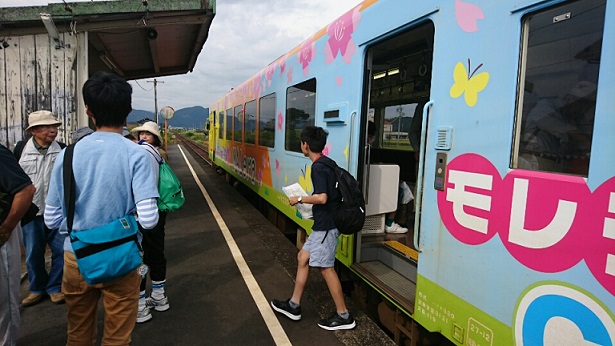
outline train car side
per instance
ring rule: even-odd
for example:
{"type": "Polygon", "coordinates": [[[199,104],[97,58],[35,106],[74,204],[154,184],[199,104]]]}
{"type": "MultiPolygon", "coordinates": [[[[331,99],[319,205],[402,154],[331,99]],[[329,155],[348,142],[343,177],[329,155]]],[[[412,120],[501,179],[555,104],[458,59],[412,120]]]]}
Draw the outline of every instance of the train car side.
{"type": "MultiPolygon", "coordinates": [[[[282,188],[296,182],[308,193],[312,193],[310,164],[298,148],[298,134],[305,125],[323,126],[330,134],[325,153],[362,180],[369,214],[365,229],[354,237],[340,236],[338,261],[382,298],[376,309],[392,306],[428,330],[440,333],[455,344],[488,345],[584,343],[615,345],[615,166],[611,164],[615,153],[615,117],[613,65],[615,58],[615,0],[554,0],[502,1],[470,0],[409,2],[402,0],[367,0],[324,28],[210,106],[210,155],[216,164],[257,193],[264,200],[310,233],[312,222],[289,204],[282,188]],[[395,220],[410,229],[406,234],[386,233],[390,213],[397,212],[395,220]],[[402,203],[410,198],[403,186],[409,186],[414,202],[402,203]],[[375,134],[368,136],[370,125],[376,126],[375,134]],[[415,134],[420,144],[409,145],[415,134]]],[[[399,330],[407,333],[406,323],[397,321],[390,328],[400,343],[399,330]]]]}

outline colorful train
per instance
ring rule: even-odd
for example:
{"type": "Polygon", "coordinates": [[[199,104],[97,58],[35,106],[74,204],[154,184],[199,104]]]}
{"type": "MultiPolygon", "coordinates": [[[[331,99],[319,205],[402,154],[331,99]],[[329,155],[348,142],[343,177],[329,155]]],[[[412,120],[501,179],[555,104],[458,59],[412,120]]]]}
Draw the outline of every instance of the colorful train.
{"type": "Polygon", "coordinates": [[[209,106],[210,156],[214,163],[257,193],[267,204],[310,233],[312,222],[288,204],[282,188],[296,182],[311,194],[310,163],[301,153],[299,133],[305,125],[320,125],[330,133],[325,153],[361,180],[367,204],[367,217],[363,232],[339,238],[338,265],[358,282],[353,293],[393,333],[398,344],[418,343],[414,330],[421,328],[440,334],[457,345],[615,345],[615,107],[615,0],[431,0],[427,1],[368,0],[355,7],[209,106]],[[406,233],[386,233],[386,216],[395,213],[395,221],[410,230],[406,233]]]}

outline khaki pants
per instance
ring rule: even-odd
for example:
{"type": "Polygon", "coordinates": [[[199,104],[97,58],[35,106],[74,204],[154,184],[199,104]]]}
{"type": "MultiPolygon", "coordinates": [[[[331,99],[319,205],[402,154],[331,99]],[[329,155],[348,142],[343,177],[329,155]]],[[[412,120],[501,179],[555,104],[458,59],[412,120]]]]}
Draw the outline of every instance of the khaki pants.
{"type": "Polygon", "coordinates": [[[68,333],[67,345],[94,345],[97,337],[97,314],[98,302],[102,294],[105,313],[102,345],[129,345],[131,341],[131,334],[135,326],[138,307],[139,287],[141,279],[136,270],[118,279],[105,283],[93,285],[87,284],[79,271],[74,254],[64,251],[64,269],[62,287],[67,307],[68,333]]]}

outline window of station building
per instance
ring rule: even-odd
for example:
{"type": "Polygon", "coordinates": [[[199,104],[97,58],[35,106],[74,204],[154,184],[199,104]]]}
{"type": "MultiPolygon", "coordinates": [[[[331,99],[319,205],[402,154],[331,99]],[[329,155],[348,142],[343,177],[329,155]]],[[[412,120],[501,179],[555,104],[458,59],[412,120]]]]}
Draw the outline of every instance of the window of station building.
{"type": "Polygon", "coordinates": [[[254,100],[245,104],[244,118],[245,126],[244,124],[245,130],[245,143],[252,144],[256,144],[256,101],[254,100]]]}
{"type": "Polygon", "coordinates": [[[230,108],[226,110],[226,119],[225,124],[226,140],[232,140],[233,119],[233,117],[232,108],[231,110],[230,108]]]}
{"type": "Polygon", "coordinates": [[[259,141],[259,145],[273,148],[275,141],[276,117],[275,109],[276,105],[276,95],[274,94],[267,95],[261,98],[259,102],[259,120],[258,125],[259,141]]]}
{"type": "Polygon", "coordinates": [[[567,3],[532,14],[524,18],[523,25],[522,50],[520,71],[521,75],[517,102],[515,140],[511,165],[514,168],[587,176],[591,151],[598,80],[606,4],[606,0],[586,0],[567,3]]]}
{"type": "Polygon", "coordinates": [[[301,147],[300,134],[303,128],[306,126],[315,124],[316,92],[316,79],[310,79],[287,89],[286,102],[286,118],[285,149],[289,151],[301,152],[301,147]]]}
{"type": "Polygon", "coordinates": [[[218,113],[218,119],[219,129],[218,133],[219,135],[219,139],[223,139],[224,137],[224,121],[225,115],[224,111],[218,113]]]}
{"type": "Polygon", "coordinates": [[[233,132],[233,140],[237,142],[242,142],[243,124],[244,111],[243,110],[243,105],[239,105],[234,107],[234,111],[235,117],[234,115],[233,132]]]}

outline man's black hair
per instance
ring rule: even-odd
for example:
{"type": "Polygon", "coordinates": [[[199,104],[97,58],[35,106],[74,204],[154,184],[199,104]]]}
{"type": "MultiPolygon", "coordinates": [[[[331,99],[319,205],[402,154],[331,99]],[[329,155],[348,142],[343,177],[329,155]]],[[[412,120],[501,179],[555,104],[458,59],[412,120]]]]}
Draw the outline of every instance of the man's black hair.
{"type": "Polygon", "coordinates": [[[112,73],[100,71],[89,78],[84,85],[82,91],[85,104],[96,122],[96,127],[101,127],[105,126],[114,127],[123,126],[128,115],[132,109],[131,104],[132,86],[122,78],[112,73]]]}
{"type": "Polygon", "coordinates": [[[300,137],[302,142],[306,142],[312,152],[318,153],[322,152],[327,142],[328,132],[322,128],[310,125],[304,127],[301,133],[300,137]]]}

